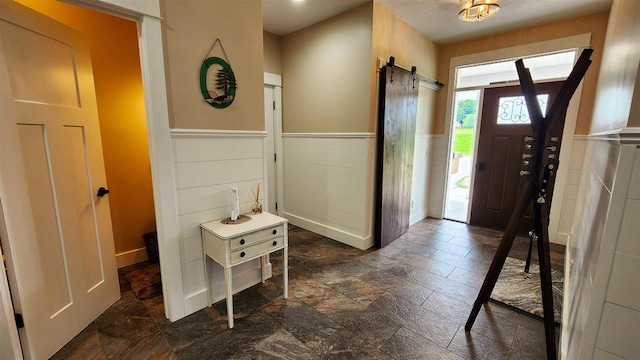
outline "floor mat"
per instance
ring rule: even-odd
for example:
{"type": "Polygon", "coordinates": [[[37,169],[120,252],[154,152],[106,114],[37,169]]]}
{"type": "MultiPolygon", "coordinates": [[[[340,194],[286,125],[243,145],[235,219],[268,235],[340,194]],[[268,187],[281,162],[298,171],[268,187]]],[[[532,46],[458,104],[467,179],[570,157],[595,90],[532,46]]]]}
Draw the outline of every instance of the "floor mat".
{"type": "Polygon", "coordinates": [[[142,300],[152,298],[162,294],[162,288],[159,264],[152,264],[147,267],[135,270],[128,273],[125,276],[130,285],[132,290],[136,297],[142,300]]]}
{"type": "MultiPolygon", "coordinates": [[[[531,278],[525,278],[522,274],[525,265],[525,261],[520,260],[508,257],[491,296],[491,299],[542,318],[543,314],[539,267],[537,264],[531,264],[530,269],[531,278]]],[[[554,321],[560,324],[562,311],[563,285],[563,273],[558,270],[552,269],[552,287],[554,302],[554,321]]]]}

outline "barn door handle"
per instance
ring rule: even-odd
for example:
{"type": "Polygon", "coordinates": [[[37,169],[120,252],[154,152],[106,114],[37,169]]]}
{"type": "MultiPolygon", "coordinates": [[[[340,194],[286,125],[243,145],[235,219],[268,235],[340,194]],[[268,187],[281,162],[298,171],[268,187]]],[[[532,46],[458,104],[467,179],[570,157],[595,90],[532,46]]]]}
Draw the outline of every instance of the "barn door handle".
{"type": "Polygon", "coordinates": [[[486,168],[486,164],[483,162],[479,162],[477,166],[477,170],[480,171],[484,171],[486,168]]]}
{"type": "Polygon", "coordinates": [[[97,195],[98,197],[102,197],[110,192],[109,190],[103,187],[100,187],[98,190],[97,195]]]}

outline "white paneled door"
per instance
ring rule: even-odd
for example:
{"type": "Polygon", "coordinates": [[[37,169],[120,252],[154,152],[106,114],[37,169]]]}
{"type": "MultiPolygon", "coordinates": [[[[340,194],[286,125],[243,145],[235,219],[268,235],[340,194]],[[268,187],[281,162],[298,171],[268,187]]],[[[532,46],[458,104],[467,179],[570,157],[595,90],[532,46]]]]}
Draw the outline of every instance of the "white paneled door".
{"type": "Polygon", "coordinates": [[[108,196],[97,196],[98,189],[106,185],[100,138],[95,94],[88,45],[79,33],[27,8],[10,1],[0,1],[0,118],[0,200],[3,214],[0,226],[3,250],[6,254],[14,309],[23,315],[25,327],[19,331],[24,354],[26,359],[48,359],[120,297],[108,200],[108,196]]]}
{"type": "Polygon", "coordinates": [[[276,166],[276,153],[274,141],[274,121],[276,104],[275,100],[274,87],[266,84],[265,83],[264,90],[265,122],[265,129],[268,135],[267,135],[265,147],[265,154],[267,174],[267,189],[268,208],[264,210],[274,214],[277,213],[276,205],[277,201],[276,166]]]}

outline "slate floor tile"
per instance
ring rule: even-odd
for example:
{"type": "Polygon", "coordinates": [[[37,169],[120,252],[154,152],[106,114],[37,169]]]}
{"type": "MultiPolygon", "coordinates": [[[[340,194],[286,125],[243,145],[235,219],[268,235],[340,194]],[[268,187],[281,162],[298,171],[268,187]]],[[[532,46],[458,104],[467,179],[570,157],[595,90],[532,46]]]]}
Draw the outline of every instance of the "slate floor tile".
{"type": "MultiPolygon", "coordinates": [[[[277,252],[270,258],[274,277],[234,295],[235,328],[228,330],[225,300],[172,323],[165,319],[163,296],[138,301],[123,276],[145,264],[140,264],[120,269],[121,299],[56,354],[52,359],[169,359],[312,359],[370,359],[374,360],[443,359],[545,359],[546,355],[543,321],[489,301],[482,307],[470,333],[465,332],[463,328],[501,236],[499,232],[444,220],[426,219],[419,222],[397,240],[382,249],[358,250],[294,226],[290,226],[290,264],[289,299],[283,298],[282,252],[277,252]]],[[[528,250],[528,237],[517,237],[511,254],[524,259],[528,250]]],[[[564,259],[564,247],[552,247],[552,266],[562,268],[564,259]]]]}
{"type": "Polygon", "coordinates": [[[499,360],[510,359],[513,351],[508,345],[498,341],[493,340],[473,331],[469,332],[465,332],[464,328],[460,327],[447,349],[465,359],[476,359],[499,360]]]}
{"type": "Polygon", "coordinates": [[[343,328],[340,325],[309,305],[299,300],[290,298],[276,301],[262,308],[260,311],[266,314],[280,324],[286,330],[308,347],[314,348],[320,345],[322,341],[343,328]]]}
{"type": "Polygon", "coordinates": [[[320,360],[319,356],[292,335],[283,329],[279,329],[257,343],[244,352],[253,360],[320,360]]]}
{"type": "Polygon", "coordinates": [[[78,335],[70,342],[67,344],[50,359],[52,360],[103,360],[107,358],[103,351],[96,325],[92,322],[78,335]]]}
{"type": "Polygon", "coordinates": [[[250,360],[251,358],[245,354],[240,345],[235,341],[226,333],[221,333],[219,334],[200,341],[196,342],[176,352],[179,360],[200,360],[205,359],[228,360],[250,360]]]}
{"type": "Polygon", "coordinates": [[[351,332],[347,330],[341,330],[323,342],[316,350],[322,359],[329,360],[354,360],[358,359],[377,360],[394,360],[391,357],[351,332]]]}
{"type": "Polygon", "coordinates": [[[410,330],[403,327],[394,334],[381,349],[381,350],[395,359],[413,359],[420,360],[424,359],[429,360],[433,359],[452,360],[461,360],[463,358],[450,351],[445,348],[438,345],[410,330]]]}

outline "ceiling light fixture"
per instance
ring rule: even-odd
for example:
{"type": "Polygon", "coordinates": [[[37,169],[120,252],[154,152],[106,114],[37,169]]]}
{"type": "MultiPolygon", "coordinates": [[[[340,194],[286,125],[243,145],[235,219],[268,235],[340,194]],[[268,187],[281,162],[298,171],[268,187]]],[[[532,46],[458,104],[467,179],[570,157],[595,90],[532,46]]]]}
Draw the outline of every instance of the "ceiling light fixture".
{"type": "Polygon", "coordinates": [[[460,20],[469,22],[476,21],[481,21],[493,16],[498,12],[500,8],[499,3],[498,5],[499,0],[460,0],[460,11],[458,15],[460,20]]]}

